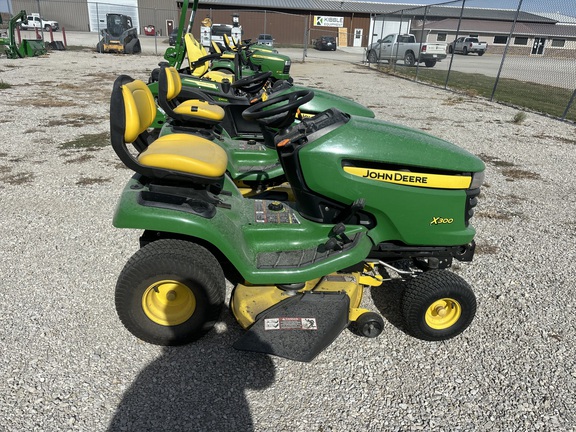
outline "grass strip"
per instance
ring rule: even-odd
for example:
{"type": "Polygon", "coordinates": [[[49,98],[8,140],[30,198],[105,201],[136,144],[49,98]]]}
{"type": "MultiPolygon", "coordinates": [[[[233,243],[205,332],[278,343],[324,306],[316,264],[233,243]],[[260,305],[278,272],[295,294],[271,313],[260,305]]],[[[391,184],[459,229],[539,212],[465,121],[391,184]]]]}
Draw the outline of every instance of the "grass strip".
{"type": "MultiPolygon", "coordinates": [[[[508,78],[500,78],[494,97],[495,101],[519,107],[561,118],[572,96],[572,91],[570,90],[553,86],[522,81],[508,78]]],[[[447,88],[462,92],[470,96],[481,96],[487,98],[491,97],[496,78],[480,74],[451,71],[447,88]]],[[[418,68],[418,81],[444,88],[446,83],[447,71],[428,68],[418,68]]],[[[416,68],[398,67],[395,70],[391,67],[381,67],[380,70],[390,74],[416,80],[416,68]]],[[[566,120],[576,121],[576,101],[566,115],[566,120]]]]}

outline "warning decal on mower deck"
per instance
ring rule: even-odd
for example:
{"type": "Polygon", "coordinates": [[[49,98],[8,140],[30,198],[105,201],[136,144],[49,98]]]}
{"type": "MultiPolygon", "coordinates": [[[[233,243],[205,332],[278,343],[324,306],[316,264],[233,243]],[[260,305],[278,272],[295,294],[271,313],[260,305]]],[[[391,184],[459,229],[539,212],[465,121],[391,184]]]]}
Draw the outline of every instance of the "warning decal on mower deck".
{"type": "Polygon", "coordinates": [[[302,318],[282,317],[277,318],[268,318],[264,320],[264,330],[318,330],[316,318],[302,318]]]}

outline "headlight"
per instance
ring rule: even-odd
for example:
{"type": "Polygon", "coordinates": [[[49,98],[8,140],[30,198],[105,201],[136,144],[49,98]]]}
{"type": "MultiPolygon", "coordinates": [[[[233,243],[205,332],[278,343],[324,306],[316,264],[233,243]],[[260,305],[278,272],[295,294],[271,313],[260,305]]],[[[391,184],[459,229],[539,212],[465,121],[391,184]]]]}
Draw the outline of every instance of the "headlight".
{"type": "Polygon", "coordinates": [[[472,180],[469,189],[476,189],[481,187],[484,181],[485,177],[485,171],[483,171],[479,172],[473,173],[472,180]]]}

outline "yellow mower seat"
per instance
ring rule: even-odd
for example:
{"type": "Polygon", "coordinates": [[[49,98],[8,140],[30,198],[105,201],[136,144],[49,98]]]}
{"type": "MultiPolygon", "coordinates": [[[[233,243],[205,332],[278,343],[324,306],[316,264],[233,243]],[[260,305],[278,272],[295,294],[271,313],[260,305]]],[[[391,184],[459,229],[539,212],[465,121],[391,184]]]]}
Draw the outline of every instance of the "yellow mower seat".
{"type": "Polygon", "coordinates": [[[153,140],[147,131],[153,122],[156,114],[156,106],[152,93],[144,82],[122,75],[115,80],[110,107],[111,140],[113,148],[122,161],[131,169],[149,178],[198,183],[203,184],[222,183],[227,165],[227,154],[220,146],[200,136],[185,134],[169,134],[153,140]],[[127,148],[129,143],[139,152],[135,157],[127,148]]]}
{"type": "Polygon", "coordinates": [[[210,141],[200,137],[192,135],[176,134],[164,135],[155,141],[143,152],[138,155],[138,161],[143,165],[152,167],[169,169],[191,174],[195,174],[206,177],[218,177],[223,175],[226,170],[227,160],[225,151],[219,146],[210,141]]]}
{"type": "Polygon", "coordinates": [[[192,67],[192,63],[208,55],[204,47],[197,41],[194,38],[190,33],[187,32],[184,39],[192,76],[200,77],[221,83],[225,79],[230,82],[234,82],[234,76],[235,75],[219,71],[210,71],[210,62],[208,61],[194,68],[192,67]]]}
{"type": "Polygon", "coordinates": [[[221,51],[219,44],[214,41],[211,41],[211,44],[213,52],[217,53],[222,54],[221,57],[223,59],[227,59],[234,60],[235,58],[235,54],[231,53],[222,53],[222,49],[221,51]]]}
{"type": "Polygon", "coordinates": [[[216,124],[224,119],[225,113],[223,108],[215,104],[202,100],[195,99],[184,101],[177,105],[173,102],[182,90],[182,82],[178,71],[173,67],[167,67],[162,69],[160,74],[166,73],[161,79],[166,81],[159,82],[159,104],[171,117],[174,112],[178,119],[187,118],[198,120],[211,124],[216,124]],[[171,106],[167,106],[163,103],[164,98],[171,106]]]}

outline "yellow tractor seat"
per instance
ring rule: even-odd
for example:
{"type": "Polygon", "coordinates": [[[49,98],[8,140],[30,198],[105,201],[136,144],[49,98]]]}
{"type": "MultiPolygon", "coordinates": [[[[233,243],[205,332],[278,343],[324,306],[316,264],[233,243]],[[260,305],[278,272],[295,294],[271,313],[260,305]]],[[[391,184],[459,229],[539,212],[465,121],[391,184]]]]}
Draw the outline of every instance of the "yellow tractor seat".
{"type": "Polygon", "coordinates": [[[223,120],[224,116],[224,111],[220,106],[201,100],[186,100],[179,105],[173,110],[178,114],[179,114],[201,119],[207,122],[219,122],[223,120]]]}
{"type": "Polygon", "coordinates": [[[168,116],[182,122],[199,126],[209,127],[221,122],[224,118],[225,113],[223,108],[215,104],[199,99],[188,100],[178,103],[177,98],[180,94],[182,90],[182,83],[179,72],[173,67],[161,67],[158,78],[158,103],[168,116]]]}
{"type": "Polygon", "coordinates": [[[230,82],[233,82],[234,78],[233,74],[220,71],[210,71],[210,60],[208,59],[202,62],[202,59],[209,56],[205,49],[190,33],[186,33],[184,40],[190,68],[190,72],[192,76],[199,77],[221,83],[226,79],[230,82]]]}
{"type": "Polygon", "coordinates": [[[111,143],[116,153],[126,166],[145,177],[155,180],[202,185],[222,185],[227,164],[227,153],[219,146],[211,141],[196,135],[182,134],[166,135],[154,140],[147,131],[156,116],[156,106],[152,93],[145,83],[122,74],[115,81],[111,97],[110,113],[111,143]],[[136,151],[136,156],[128,147],[130,143],[136,151]]]}
{"type": "Polygon", "coordinates": [[[227,160],[225,152],[223,157],[223,151],[221,147],[206,139],[193,135],[176,133],[162,136],[156,140],[143,152],[138,155],[138,160],[141,164],[149,167],[170,169],[189,174],[196,174],[205,177],[211,177],[215,178],[223,175],[226,169],[227,160]]]}

